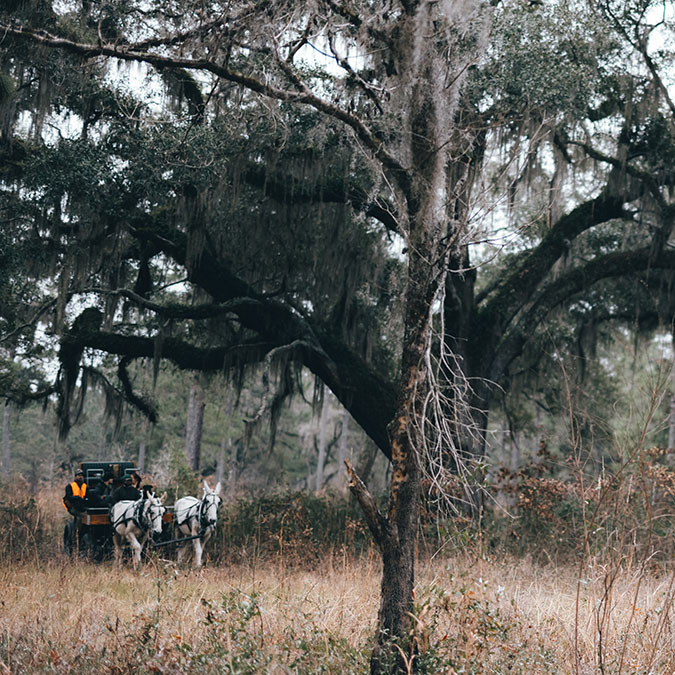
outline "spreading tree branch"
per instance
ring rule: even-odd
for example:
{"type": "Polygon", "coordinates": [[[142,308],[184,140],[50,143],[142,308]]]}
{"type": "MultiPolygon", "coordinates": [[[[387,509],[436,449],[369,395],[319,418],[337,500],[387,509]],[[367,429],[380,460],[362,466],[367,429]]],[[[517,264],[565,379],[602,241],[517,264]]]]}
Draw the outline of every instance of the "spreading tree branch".
{"type": "Polygon", "coordinates": [[[561,256],[569,250],[572,241],[579,235],[592,227],[624,215],[623,206],[624,198],[603,193],[599,196],[582,204],[560,219],[552,229],[548,231],[540,243],[516,265],[496,287],[479,313],[479,322],[491,323],[498,320],[500,326],[506,327],[517,313],[534,295],[542,282],[549,273],[552,266],[561,256]]]}
{"type": "Polygon", "coordinates": [[[102,43],[98,44],[78,42],[42,31],[38,31],[8,23],[0,23],[0,34],[27,40],[44,47],[65,51],[87,58],[102,56],[118,59],[124,61],[146,63],[156,68],[175,68],[207,72],[271,99],[305,104],[330,117],[343,123],[353,131],[361,142],[396,180],[399,186],[406,195],[410,194],[410,174],[394,155],[389,152],[378,137],[360,118],[338,105],[315,94],[302,82],[287,63],[284,69],[300,88],[295,90],[278,87],[269,82],[249,74],[237,71],[225,65],[206,58],[192,58],[149,52],[132,45],[102,43]]]}
{"type": "Polygon", "coordinates": [[[293,203],[325,203],[350,204],[354,210],[379,221],[391,232],[400,233],[399,224],[393,207],[385,200],[380,198],[370,198],[366,190],[360,185],[345,181],[340,178],[327,181],[308,182],[295,179],[286,173],[274,175],[264,166],[252,162],[242,174],[242,178],[249,185],[262,189],[266,195],[284,203],[292,197],[293,203]]]}
{"type": "Polygon", "coordinates": [[[573,269],[560,277],[542,290],[531,306],[504,336],[499,345],[494,351],[488,376],[498,383],[510,363],[522,353],[524,345],[534,335],[536,328],[552,310],[571,300],[582,291],[603,280],[659,270],[670,272],[675,271],[675,250],[662,250],[655,256],[650,246],[638,250],[616,252],[597,257],[585,265],[573,269]]]}

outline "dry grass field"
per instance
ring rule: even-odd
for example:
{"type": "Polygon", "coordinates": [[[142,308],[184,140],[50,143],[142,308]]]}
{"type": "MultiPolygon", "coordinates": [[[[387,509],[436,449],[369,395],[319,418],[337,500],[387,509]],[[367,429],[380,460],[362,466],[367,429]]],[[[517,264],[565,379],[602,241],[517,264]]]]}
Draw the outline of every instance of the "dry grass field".
{"type": "MultiPolygon", "coordinates": [[[[313,570],[286,570],[284,564],[204,569],[200,572],[177,568],[171,561],[148,560],[140,570],[59,559],[4,568],[0,574],[0,671],[6,673],[367,673],[368,653],[378,605],[378,569],[375,556],[358,562],[335,558],[321,562],[313,570]]],[[[675,642],[671,617],[672,579],[621,572],[612,585],[611,598],[602,599],[607,580],[603,570],[582,582],[577,621],[577,583],[575,570],[536,567],[525,561],[491,561],[462,557],[421,566],[417,588],[416,638],[419,664],[429,673],[674,673],[675,642]]]]}
{"type": "MultiPolygon", "coordinates": [[[[304,516],[294,500],[283,503],[297,510],[280,518],[284,532],[273,537],[276,546],[264,546],[258,529],[254,549],[227,550],[235,536],[234,519],[224,517],[218,540],[207,548],[207,565],[200,571],[178,566],[172,559],[148,556],[140,569],[68,559],[60,549],[60,534],[67,517],[56,494],[46,493],[33,500],[2,503],[0,566],[0,673],[252,673],[366,673],[379,601],[380,572],[377,551],[364,547],[358,557],[349,543],[321,544],[322,556],[306,545],[311,529],[305,521],[291,535],[290,524],[304,516]]],[[[414,627],[415,662],[420,672],[489,674],[516,673],[671,675],[675,672],[674,571],[631,555],[603,555],[619,562],[613,565],[588,557],[582,565],[534,563],[530,558],[456,550],[452,554],[418,562],[414,627]]]]}

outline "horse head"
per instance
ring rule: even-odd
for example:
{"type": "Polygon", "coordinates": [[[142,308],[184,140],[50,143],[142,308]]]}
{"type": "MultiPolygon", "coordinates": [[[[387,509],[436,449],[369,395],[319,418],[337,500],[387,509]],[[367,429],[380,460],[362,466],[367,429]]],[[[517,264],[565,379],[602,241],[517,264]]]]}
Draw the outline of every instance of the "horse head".
{"type": "Polygon", "coordinates": [[[206,481],[204,481],[202,504],[200,516],[201,526],[205,528],[208,527],[215,529],[217,521],[217,512],[222,500],[220,495],[221,485],[219,481],[214,490],[211,490],[206,481]]]}
{"type": "Polygon", "coordinates": [[[161,534],[163,517],[166,509],[163,505],[163,501],[166,497],[166,492],[160,498],[156,497],[154,493],[150,492],[146,500],[145,513],[151,529],[155,534],[161,534]]]}

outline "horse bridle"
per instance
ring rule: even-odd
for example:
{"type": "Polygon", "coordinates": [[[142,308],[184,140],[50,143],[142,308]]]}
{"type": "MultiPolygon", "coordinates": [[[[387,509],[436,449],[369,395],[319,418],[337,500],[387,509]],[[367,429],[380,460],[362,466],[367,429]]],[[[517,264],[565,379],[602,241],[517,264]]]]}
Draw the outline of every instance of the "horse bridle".
{"type": "Polygon", "coordinates": [[[207,504],[207,498],[212,497],[215,501],[216,510],[217,509],[221,501],[219,496],[216,493],[212,492],[205,495],[200,501],[199,514],[199,524],[201,531],[205,531],[210,527],[215,527],[217,520],[211,521],[207,520],[206,515],[209,506],[215,503],[207,504]]]}
{"type": "Polygon", "coordinates": [[[187,509],[185,519],[178,525],[183,525],[189,522],[192,517],[194,517],[193,512],[196,508],[196,516],[200,530],[199,534],[202,535],[210,527],[215,527],[216,521],[211,522],[207,520],[206,515],[208,508],[211,505],[207,501],[208,497],[213,497],[216,501],[216,508],[220,503],[220,498],[216,493],[210,492],[212,493],[205,494],[203,498],[196,503],[192,505],[187,509]]]}
{"type": "MultiPolygon", "coordinates": [[[[164,510],[164,506],[160,502],[156,502],[154,499],[150,499],[150,504],[145,515],[147,519],[149,526],[147,529],[150,531],[154,531],[154,521],[156,518],[160,518],[160,522],[163,515],[164,510]],[[152,509],[156,506],[158,510],[158,514],[154,517],[151,515],[152,509]]],[[[161,530],[161,524],[160,527],[161,530]]]]}

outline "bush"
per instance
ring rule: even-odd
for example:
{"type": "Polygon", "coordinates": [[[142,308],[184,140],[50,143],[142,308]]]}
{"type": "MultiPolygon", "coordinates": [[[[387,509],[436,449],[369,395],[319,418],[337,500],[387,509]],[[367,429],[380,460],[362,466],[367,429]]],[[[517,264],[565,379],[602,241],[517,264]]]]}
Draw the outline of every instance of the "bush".
{"type": "Polygon", "coordinates": [[[349,554],[359,555],[371,547],[371,538],[363,523],[358,507],[342,496],[315,496],[300,492],[278,494],[254,499],[241,499],[224,507],[219,518],[218,530],[212,554],[218,562],[228,561],[235,563],[252,559],[263,561],[283,559],[285,565],[313,565],[324,554],[344,550],[349,554]]]}
{"type": "Polygon", "coordinates": [[[0,552],[0,559],[4,562],[20,562],[28,560],[38,560],[41,556],[50,554],[55,548],[53,538],[55,527],[44,518],[36,498],[32,496],[26,496],[27,489],[17,489],[17,484],[21,481],[15,480],[0,493],[0,538],[3,542],[0,552]]]}
{"type": "Polygon", "coordinates": [[[506,515],[496,507],[487,510],[481,529],[490,550],[502,550],[518,555],[531,555],[535,560],[562,563],[577,560],[583,555],[593,555],[602,551],[621,551],[621,555],[637,560],[652,556],[653,562],[668,560],[673,554],[672,528],[675,524],[675,470],[662,464],[663,451],[652,449],[637,456],[634,462],[625,465],[613,475],[606,471],[601,477],[589,477],[577,472],[565,480],[555,476],[555,468],[552,463],[531,463],[516,471],[500,470],[492,492],[505,495],[509,502],[506,515]]]}

